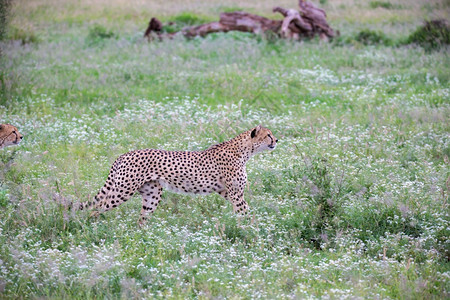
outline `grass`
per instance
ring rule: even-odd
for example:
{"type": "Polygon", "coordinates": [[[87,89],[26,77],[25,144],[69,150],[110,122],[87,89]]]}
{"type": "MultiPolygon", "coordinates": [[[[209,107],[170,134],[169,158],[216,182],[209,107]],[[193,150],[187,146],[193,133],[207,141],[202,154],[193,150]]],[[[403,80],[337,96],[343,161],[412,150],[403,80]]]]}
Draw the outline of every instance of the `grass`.
{"type": "Polygon", "coordinates": [[[379,8],[390,9],[394,9],[401,8],[401,6],[396,5],[390,2],[384,1],[370,1],[369,4],[370,8],[374,9],[379,8]]]}
{"type": "MultiPolygon", "coordinates": [[[[0,294],[2,298],[202,298],[447,298],[450,288],[448,195],[450,170],[449,73],[450,61],[445,47],[431,52],[421,47],[359,42],[336,43],[273,41],[239,33],[217,34],[201,39],[179,39],[148,43],[141,37],[153,9],[160,9],[163,19],[185,23],[217,18],[220,7],[236,8],[234,1],[200,3],[178,1],[171,7],[155,1],[150,4],[137,3],[134,7],[118,0],[103,8],[103,1],[71,3],[33,1],[13,8],[9,37],[19,41],[3,41],[0,63],[0,122],[15,124],[25,136],[20,146],[0,149],[0,294]],[[252,208],[249,218],[234,216],[231,205],[216,195],[193,197],[163,192],[163,202],[144,229],[137,226],[141,201],[138,196],[120,207],[95,219],[86,212],[70,212],[61,203],[88,201],[103,184],[113,161],[123,152],[143,148],[199,150],[232,137],[260,123],[272,130],[279,141],[276,151],[253,157],[247,167],[249,186],[244,195],[252,208]]],[[[373,31],[394,40],[408,37],[420,25],[419,12],[439,16],[445,2],[430,5],[424,1],[405,6],[406,1],[395,1],[403,9],[368,9],[373,1],[358,1],[353,8],[334,1],[322,1],[334,28],[342,30],[343,40],[352,39],[370,23],[373,31]],[[351,22],[337,17],[354,15],[351,22]]],[[[271,2],[262,0],[260,9],[250,2],[239,2],[239,9],[270,15],[271,2]]],[[[280,6],[294,7],[291,1],[280,6]]]]}

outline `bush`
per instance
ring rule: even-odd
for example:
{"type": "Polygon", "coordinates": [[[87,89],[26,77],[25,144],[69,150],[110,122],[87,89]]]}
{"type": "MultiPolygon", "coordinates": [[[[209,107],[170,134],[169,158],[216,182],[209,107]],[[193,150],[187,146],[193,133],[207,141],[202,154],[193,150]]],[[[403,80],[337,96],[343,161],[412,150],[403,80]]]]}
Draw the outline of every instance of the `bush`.
{"type": "Polygon", "coordinates": [[[320,159],[311,160],[311,163],[306,172],[306,179],[310,180],[311,188],[311,193],[310,197],[317,209],[316,213],[317,221],[317,229],[320,230],[324,229],[333,218],[336,212],[336,202],[341,194],[335,192],[341,189],[333,187],[333,182],[328,170],[330,166],[328,164],[326,160],[320,159]]]}
{"type": "Polygon", "coordinates": [[[195,25],[199,24],[208,23],[210,20],[206,18],[199,16],[195,14],[189,13],[186,12],[175,16],[172,20],[173,22],[186,25],[187,26],[195,25]]]}
{"type": "Polygon", "coordinates": [[[364,29],[352,36],[340,36],[333,38],[333,45],[337,46],[361,44],[366,45],[379,45],[379,44],[387,46],[393,46],[398,43],[388,37],[381,31],[376,31],[368,29],[364,29]]]}
{"type": "Polygon", "coordinates": [[[8,14],[9,14],[12,2],[12,0],[0,0],[0,40],[2,40],[4,39],[8,23],[8,14]]]}
{"type": "Polygon", "coordinates": [[[95,45],[103,42],[104,40],[114,38],[116,37],[115,33],[98,24],[95,24],[95,25],[89,28],[89,32],[86,41],[89,45],[95,45]]]}
{"type": "Polygon", "coordinates": [[[24,30],[13,26],[11,26],[8,31],[6,38],[8,40],[21,41],[22,44],[35,43],[39,42],[38,38],[33,32],[24,30]]]}
{"type": "Polygon", "coordinates": [[[370,8],[375,9],[377,8],[392,9],[398,8],[399,7],[389,2],[381,1],[371,1],[369,4],[370,8]]]}
{"type": "Polygon", "coordinates": [[[189,26],[198,25],[206,23],[211,22],[211,20],[205,17],[194,14],[192,13],[186,12],[175,16],[168,19],[168,25],[163,26],[163,31],[169,33],[171,33],[179,31],[183,28],[189,26]]]}
{"type": "Polygon", "coordinates": [[[407,38],[407,44],[417,44],[421,46],[427,50],[435,50],[447,45],[450,44],[450,30],[449,26],[446,21],[447,20],[434,20],[425,22],[424,26],[420,27],[407,38]]]}
{"type": "Polygon", "coordinates": [[[278,173],[266,174],[263,179],[262,185],[265,192],[276,194],[286,198],[300,195],[307,199],[303,205],[290,208],[292,215],[279,221],[279,225],[290,234],[289,238],[297,238],[308,242],[314,247],[318,249],[336,234],[338,227],[337,223],[342,213],[343,186],[343,182],[329,171],[333,168],[325,159],[315,157],[311,159],[307,158],[304,165],[302,164],[295,165],[278,173]],[[288,179],[281,183],[284,179],[288,179]]]}
{"type": "Polygon", "coordinates": [[[362,30],[356,35],[355,40],[365,45],[372,45],[381,44],[386,45],[388,46],[393,44],[393,41],[384,34],[383,32],[370,30],[369,29],[365,29],[363,30],[362,30]]]}

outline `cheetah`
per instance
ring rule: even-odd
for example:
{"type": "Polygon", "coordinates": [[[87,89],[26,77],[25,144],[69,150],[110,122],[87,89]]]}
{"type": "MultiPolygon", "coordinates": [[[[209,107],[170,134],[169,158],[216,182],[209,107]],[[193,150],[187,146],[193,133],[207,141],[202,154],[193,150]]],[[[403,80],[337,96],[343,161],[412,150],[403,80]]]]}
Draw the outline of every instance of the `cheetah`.
{"type": "Polygon", "coordinates": [[[0,124],[0,149],[7,146],[19,144],[23,137],[15,126],[8,124],[0,124]]]}
{"type": "Polygon", "coordinates": [[[246,164],[250,157],[265,150],[274,150],[278,141],[269,129],[259,126],[244,132],[232,139],[213,146],[203,151],[169,151],[153,149],[147,149],[132,151],[118,157],[111,168],[106,182],[92,201],[80,204],[80,210],[90,208],[94,209],[93,216],[117,207],[132,197],[135,192],[139,192],[143,199],[139,222],[140,226],[146,223],[148,214],[155,211],[160,201],[163,188],[178,193],[207,195],[215,192],[231,202],[235,213],[245,213],[249,207],[244,198],[244,189],[247,183],[246,164]]]}

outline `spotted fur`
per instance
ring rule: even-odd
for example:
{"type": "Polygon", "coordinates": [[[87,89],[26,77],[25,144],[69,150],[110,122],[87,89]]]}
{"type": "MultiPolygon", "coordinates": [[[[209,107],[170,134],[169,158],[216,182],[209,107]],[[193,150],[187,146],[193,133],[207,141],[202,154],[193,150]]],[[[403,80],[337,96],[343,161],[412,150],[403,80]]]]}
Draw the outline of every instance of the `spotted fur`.
{"type": "Polygon", "coordinates": [[[0,149],[7,146],[20,144],[19,143],[23,137],[15,126],[8,124],[0,124],[0,149]]]}
{"type": "Polygon", "coordinates": [[[146,221],[148,213],[153,213],[161,200],[161,196],[163,188],[179,193],[198,194],[209,194],[215,192],[231,202],[234,212],[243,213],[248,209],[248,205],[244,199],[244,190],[247,181],[246,164],[250,157],[265,150],[273,150],[278,140],[273,135],[270,130],[259,125],[251,130],[247,131],[228,141],[215,145],[204,151],[168,151],[152,149],[138,150],[121,155],[113,164],[105,184],[94,198],[94,202],[82,203],[79,209],[96,208],[96,214],[117,207],[128,200],[136,191],[141,194],[143,201],[140,218],[141,225],[146,221]]]}

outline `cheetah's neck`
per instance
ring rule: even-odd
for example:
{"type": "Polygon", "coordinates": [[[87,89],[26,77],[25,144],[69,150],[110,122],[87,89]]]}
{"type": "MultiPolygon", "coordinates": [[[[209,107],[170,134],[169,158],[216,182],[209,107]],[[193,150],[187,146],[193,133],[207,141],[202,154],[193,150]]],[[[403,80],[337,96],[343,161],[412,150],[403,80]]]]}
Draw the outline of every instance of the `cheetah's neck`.
{"type": "Polygon", "coordinates": [[[252,148],[252,144],[248,142],[250,138],[250,131],[247,131],[230,140],[212,146],[205,151],[209,151],[218,152],[224,156],[231,156],[237,159],[244,165],[254,153],[254,149],[252,148]]]}

